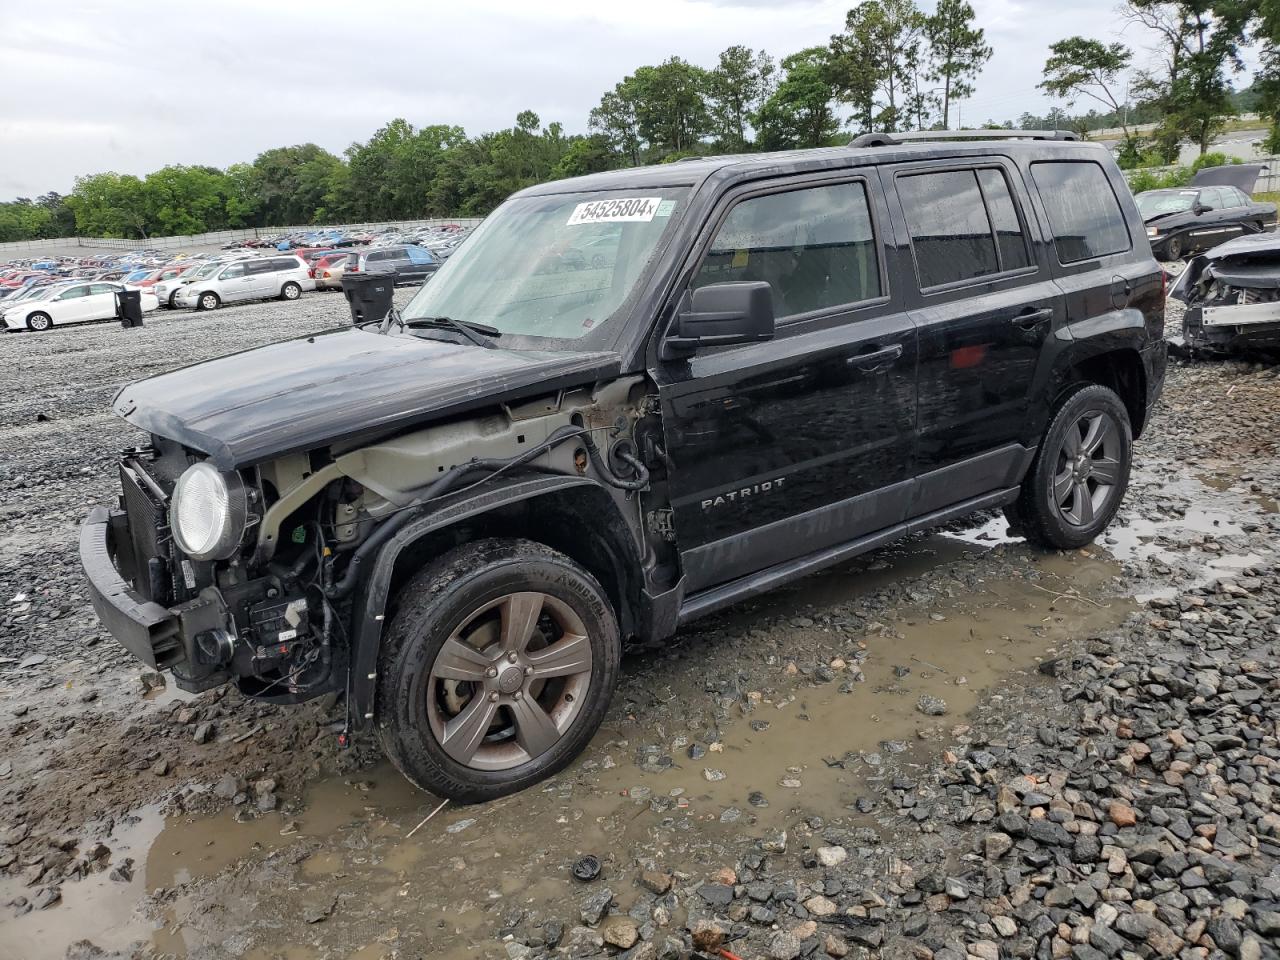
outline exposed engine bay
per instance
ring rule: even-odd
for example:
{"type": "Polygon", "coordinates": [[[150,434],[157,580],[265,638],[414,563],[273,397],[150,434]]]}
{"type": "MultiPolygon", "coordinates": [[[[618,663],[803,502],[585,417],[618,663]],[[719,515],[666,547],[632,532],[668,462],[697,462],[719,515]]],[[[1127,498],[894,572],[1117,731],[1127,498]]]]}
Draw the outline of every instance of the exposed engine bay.
{"type": "Polygon", "coordinates": [[[1192,353],[1223,354],[1251,351],[1280,351],[1280,237],[1274,231],[1236,238],[1193,258],[1171,289],[1170,296],[1188,305],[1183,324],[1183,348],[1192,353]]]}
{"type": "Polygon", "coordinates": [[[222,471],[178,443],[155,435],[150,446],[127,451],[121,462],[122,510],[111,515],[116,567],[144,599],[176,613],[176,621],[137,655],[171,671],[182,689],[201,690],[234,680],[245,694],[277,702],[297,702],[347,686],[355,631],[353,609],[367,605],[360,593],[369,566],[384,545],[411,521],[459,496],[523,476],[586,477],[616,493],[636,531],[644,529],[642,506],[636,491],[651,485],[646,460],[660,428],[649,422],[655,412],[642,377],[630,377],[516,404],[505,404],[485,414],[442,423],[371,444],[290,454],[235,471],[222,471]]]}

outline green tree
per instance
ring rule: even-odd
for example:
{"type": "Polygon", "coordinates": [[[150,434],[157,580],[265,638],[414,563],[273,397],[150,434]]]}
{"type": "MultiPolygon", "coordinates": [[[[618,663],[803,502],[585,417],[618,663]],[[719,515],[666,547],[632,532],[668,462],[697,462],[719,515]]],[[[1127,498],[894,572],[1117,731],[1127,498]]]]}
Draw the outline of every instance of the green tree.
{"type": "Polygon", "coordinates": [[[994,52],[985,42],[984,30],[974,25],[976,15],[972,6],[965,0],[938,0],[936,11],[925,19],[924,31],[929,47],[929,80],[942,83],[941,104],[941,125],[948,130],[950,122],[950,106],[953,100],[971,97],[974,91],[973,81],[994,52]]]}
{"type": "Polygon", "coordinates": [[[339,158],[313,143],[270,149],[258,155],[253,162],[253,184],[256,200],[252,205],[260,222],[268,226],[282,226],[311,223],[317,209],[324,205],[324,199],[330,188],[330,180],[342,162],[339,158]]]}
{"type": "Polygon", "coordinates": [[[749,146],[748,132],[753,118],[772,91],[775,66],[773,59],[763,50],[756,52],[745,46],[733,45],[720,53],[717,66],[707,74],[707,93],[711,122],[711,131],[716,138],[718,147],[729,152],[742,152],[749,146]]]}
{"type": "Polygon", "coordinates": [[[867,0],[849,12],[845,31],[863,37],[862,49],[868,57],[878,96],[878,111],[873,119],[874,125],[883,131],[896,131],[912,124],[923,127],[932,105],[932,94],[922,85],[921,76],[924,66],[922,44],[926,20],[913,0],[867,0]]]}
{"type": "MultiPolygon", "coordinates": [[[[1122,101],[1118,98],[1120,79],[1132,60],[1132,51],[1121,43],[1105,44],[1099,41],[1078,36],[1056,41],[1050,48],[1051,55],[1045,63],[1043,74],[1044,78],[1037,86],[1053,96],[1063,98],[1071,108],[1081,96],[1088,97],[1108,107],[1118,114],[1122,112],[1122,101]]],[[[1125,140],[1131,137],[1127,122],[1122,122],[1125,140]]]]}
{"type": "Polygon", "coordinates": [[[571,138],[565,152],[552,171],[552,179],[582,176],[616,168],[623,162],[623,158],[614,150],[610,141],[606,135],[599,133],[571,138]]]}
{"type": "Polygon", "coordinates": [[[705,96],[708,85],[707,71],[678,57],[671,57],[659,65],[638,68],[634,74],[636,119],[639,136],[648,146],[651,160],[661,160],[673,155],[682,155],[694,149],[711,130],[711,121],[705,96]]]}
{"type": "Polygon", "coordinates": [[[830,48],[812,47],[782,59],[783,77],[773,94],[763,104],[756,121],[758,144],[762,149],[775,150],[829,145],[841,127],[835,111],[837,89],[830,48]]]}
{"type": "Polygon", "coordinates": [[[28,198],[20,198],[12,202],[0,203],[0,241],[4,242],[29,240],[54,235],[51,229],[54,223],[54,217],[50,208],[33,202],[28,198]]]}
{"type": "Polygon", "coordinates": [[[77,231],[82,235],[129,238],[145,238],[148,234],[144,185],[137,176],[108,172],[77,178],[75,188],[66,201],[75,214],[77,231]]]}
{"type": "Polygon", "coordinates": [[[614,90],[604,93],[599,105],[591,110],[589,117],[589,127],[608,139],[613,149],[623,155],[632,167],[640,164],[641,142],[636,107],[637,90],[634,77],[626,77],[615,86],[614,90]]]}

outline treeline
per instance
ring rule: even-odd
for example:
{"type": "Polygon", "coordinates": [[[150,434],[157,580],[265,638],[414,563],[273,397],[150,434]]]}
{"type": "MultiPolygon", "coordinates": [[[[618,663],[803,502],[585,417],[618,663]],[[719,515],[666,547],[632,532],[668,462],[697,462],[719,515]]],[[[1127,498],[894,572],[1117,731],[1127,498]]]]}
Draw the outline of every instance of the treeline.
{"type": "MultiPolygon", "coordinates": [[[[707,153],[831,146],[861,131],[946,128],[956,121],[956,103],[973,95],[976,78],[993,53],[967,0],[938,0],[930,13],[911,0],[867,0],[849,10],[843,28],[828,42],[777,59],[765,51],[732,45],[707,67],[676,57],[636,69],[603,95],[587,119],[587,134],[567,135],[561,125],[524,110],[509,129],[469,137],[459,126],[416,126],[397,118],[337,156],[313,143],[275,148],[225,170],[204,166],[169,166],[143,177],[108,173],[80,177],[69,197],[53,193],[0,205],[0,241],[78,234],[138,238],[258,226],[390,220],[484,214],[517,189],[550,179],[707,153]]],[[[1019,127],[1125,128],[1120,160],[1127,165],[1167,162],[1186,141],[1204,148],[1245,103],[1232,82],[1244,69],[1240,51],[1249,42],[1259,45],[1263,65],[1247,96],[1280,129],[1280,0],[1128,0],[1120,10],[1128,38],[1145,38],[1140,48],[1076,36],[1052,44],[1040,88],[1064,105],[1043,118],[1023,114],[1019,127]],[[1139,137],[1128,128],[1158,123],[1156,134],[1139,137]],[[1139,52],[1149,66],[1134,67],[1139,52]]]]}

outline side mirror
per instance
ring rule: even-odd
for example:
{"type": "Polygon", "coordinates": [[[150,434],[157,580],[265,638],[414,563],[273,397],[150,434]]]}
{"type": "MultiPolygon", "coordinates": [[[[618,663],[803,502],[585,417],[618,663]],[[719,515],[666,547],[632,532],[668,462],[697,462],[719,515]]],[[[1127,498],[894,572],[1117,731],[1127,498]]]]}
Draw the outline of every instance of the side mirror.
{"type": "Polygon", "coordinates": [[[701,347],[760,342],[771,340],[776,332],[771,286],[764,280],[708,284],[692,291],[689,310],[678,314],[662,345],[662,359],[673,359],[691,354],[701,347]]]}

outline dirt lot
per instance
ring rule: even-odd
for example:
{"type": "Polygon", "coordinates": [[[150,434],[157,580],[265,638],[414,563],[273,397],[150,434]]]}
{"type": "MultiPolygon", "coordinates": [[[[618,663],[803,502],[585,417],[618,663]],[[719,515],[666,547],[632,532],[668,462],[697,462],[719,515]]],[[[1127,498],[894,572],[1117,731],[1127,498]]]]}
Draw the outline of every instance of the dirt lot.
{"type": "Polygon", "coordinates": [[[348,321],[340,297],[310,293],[299,302],[150,317],[143,331],[109,325],[0,337],[5,377],[0,463],[0,959],[114,956],[220,958],[437,958],[625,955],[630,960],[688,957],[694,947],[774,960],[869,955],[937,960],[1280,957],[1280,589],[1275,570],[1280,518],[1280,369],[1233,362],[1174,367],[1153,427],[1138,447],[1134,480],[1122,515],[1101,544],[1070,554],[1043,554],[1009,538],[993,516],[878,552],[686,630],[662,649],[630,653],[614,708],[584,758],[543,787],[486,807],[446,808],[412,834],[438,801],[411,789],[365,744],[339,749],[340,706],[320,701],[297,709],[260,706],[221,690],[190,698],[155,683],[99,629],[80,583],[75,536],[86,507],[115,497],[114,455],[137,438],[108,412],[111,396],[126,381],[190,362],[348,321]],[[598,879],[575,881],[571,868],[585,854],[601,860],[598,879]]]}

